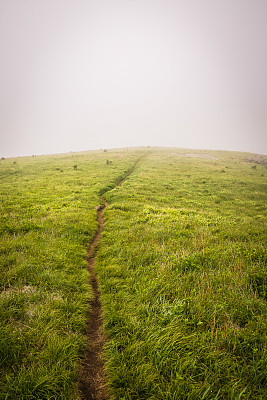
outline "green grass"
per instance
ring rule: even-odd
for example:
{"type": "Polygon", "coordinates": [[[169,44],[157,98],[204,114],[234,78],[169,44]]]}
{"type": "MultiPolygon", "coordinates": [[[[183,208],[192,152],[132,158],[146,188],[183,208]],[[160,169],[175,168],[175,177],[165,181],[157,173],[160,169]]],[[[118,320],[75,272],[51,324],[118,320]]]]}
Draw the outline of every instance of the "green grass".
{"type": "Polygon", "coordinates": [[[246,160],[246,155],[241,153],[207,152],[219,159],[194,158],[181,156],[179,151],[154,151],[140,162],[135,172],[118,188],[108,192],[105,196],[110,205],[105,211],[106,222],[98,256],[97,269],[100,278],[105,317],[105,326],[109,339],[106,348],[106,357],[113,395],[112,399],[180,399],[265,399],[267,395],[266,364],[266,188],[265,168],[261,164],[254,168],[246,160]]]}
{"type": "Polygon", "coordinates": [[[138,154],[123,152],[98,152],[53,156],[22,158],[2,160],[0,166],[1,187],[0,260],[1,281],[0,286],[0,399],[78,399],[77,371],[80,358],[85,345],[85,325],[88,315],[88,302],[92,296],[86,262],[86,250],[97,228],[96,213],[95,207],[99,204],[99,193],[106,187],[112,187],[132,166],[138,154]],[[112,160],[107,166],[106,159],[112,160]]]}
{"type": "Polygon", "coordinates": [[[99,193],[111,204],[104,212],[105,226],[98,248],[96,267],[101,288],[105,330],[108,338],[105,350],[106,366],[113,400],[205,400],[265,399],[267,395],[266,329],[266,166],[266,158],[243,153],[151,148],[102,152],[73,153],[54,156],[43,156],[2,160],[0,164],[1,191],[0,228],[1,235],[0,250],[0,399],[79,399],[78,382],[79,363],[85,347],[85,326],[88,315],[88,302],[92,296],[86,264],[86,250],[97,228],[95,207],[99,204],[99,193]],[[115,187],[119,180],[127,175],[136,160],[145,153],[136,168],[119,187],[115,187]],[[255,157],[255,163],[247,160],[255,157]]]}

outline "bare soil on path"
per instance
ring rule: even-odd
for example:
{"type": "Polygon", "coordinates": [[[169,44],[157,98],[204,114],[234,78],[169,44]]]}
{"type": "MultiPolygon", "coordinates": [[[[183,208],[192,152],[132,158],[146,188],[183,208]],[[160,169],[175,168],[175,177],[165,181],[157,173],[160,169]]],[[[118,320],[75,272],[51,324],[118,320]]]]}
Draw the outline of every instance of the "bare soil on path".
{"type": "Polygon", "coordinates": [[[90,273],[90,281],[93,292],[93,299],[90,306],[89,320],[87,326],[87,332],[86,332],[89,344],[89,347],[86,352],[83,359],[80,380],[80,388],[82,395],[82,399],[87,400],[108,400],[108,392],[106,384],[106,379],[104,369],[104,362],[102,358],[102,351],[105,340],[102,327],[100,292],[97,277],[94,271],[95,257],[94,255],[96,246],[98,243],[102,233],[104,224],[103,211],[108,204],[104,202],[105,205],[97,210],[98,229],[95,236],[88,249],[88,269],[90,273]]]}
{"type": "MultiPolygon", "coordinates": [[[[109,400],[109,389],[107,383],[107,378],[105,372],[105,367],[103,357],[103,347],[106,339],[103,331],[102,310],[98,280],[97,276],[94,270],[96,247],[101,237],[104,225],[103,211],[109,205],[102,196],[99,196],[103,204],[97,207],[97,213],[98,229],[88,249],[88,254],[87,258],[88,262],[88,269],[90,273],[90,282],[93,292],[93,299],[91,302],[86,332],[88,343],[88,347],[82,360],[79,377],[80,379],[79,388],[82,400],[109,400]]],[[[124,181],[134,170],[139,159],[135,163],[133,167],[117,185],[119,187],[124,181]]]]}

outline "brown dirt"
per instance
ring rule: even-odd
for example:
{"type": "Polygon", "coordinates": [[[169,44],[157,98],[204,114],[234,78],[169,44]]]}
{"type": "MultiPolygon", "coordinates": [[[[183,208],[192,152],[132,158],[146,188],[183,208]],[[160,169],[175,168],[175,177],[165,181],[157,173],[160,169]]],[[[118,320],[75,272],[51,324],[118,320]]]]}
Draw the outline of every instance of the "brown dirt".
{"type": "Polygon", "coordinates": [[[95,249],[98,243],[102,233],[104,224],[103,213],[108,204],[102,199],[105,205],[97,210],[98,229],[95,236],[88,249],[88,268],[91,277],[90,280],[93,292],[93,299],[91,304],[86,334],[88,339],[88,348],[84,356],[81,367],[80,382],[80,390],[82,394],[81,398],[85,400],[105,400],[109,399],[104,368],[104,362],[102,358],[102,351],[105,340],[103,329],[103,325],[101,313],[101,307],[100,294],[97,276],[94,270],[95,258],[95,249]]]}
{"type": "MultiPolygon", "coordinates": [[[[86,333],[88,342],[88,347],[84,355],[81,365],[79,378],[80,378],[79,388],[82,400],[109,400],[109,390],[106,377],[104,361],[102,356],[103,352],[103,348],[105,341],[105,336],[103,331],[102,308],[101,304],[100,293],[97,276],[94,270],[96,247],[100,239],[104,225],[103,211],[109,205],[101,195],[100,198],[103,204],[96,207],[97,213],[98,229],[88,249],[88,269],[90,273],[90,281],[93,292],[93,299],[91,302],[86,333]]],[[[130,172],[116,185],[118,186],[133,172],[139,159],[137,160],[130,172]]]]}

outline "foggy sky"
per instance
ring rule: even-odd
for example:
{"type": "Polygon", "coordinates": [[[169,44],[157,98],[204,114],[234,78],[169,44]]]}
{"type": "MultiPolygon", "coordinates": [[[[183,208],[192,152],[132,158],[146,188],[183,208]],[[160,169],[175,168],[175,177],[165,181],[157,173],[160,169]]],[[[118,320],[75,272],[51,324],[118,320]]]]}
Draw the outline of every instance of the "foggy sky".
{"type": "Polygon", "coordinates": [[[267,154],[266,128],[267,124],[267,22],[267,0],[38,0],[0,0],[0,156],[10,156],[53,153],[115,147],[149,145],[248,151],[267,154]]]}

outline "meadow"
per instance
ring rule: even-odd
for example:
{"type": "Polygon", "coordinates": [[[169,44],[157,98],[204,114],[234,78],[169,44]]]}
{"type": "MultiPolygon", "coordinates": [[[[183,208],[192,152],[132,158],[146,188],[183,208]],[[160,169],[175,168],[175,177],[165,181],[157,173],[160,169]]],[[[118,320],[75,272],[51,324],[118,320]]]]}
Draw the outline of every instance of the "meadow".
{"type": "Polygon", "coordinates": [[[152,152],[140,161],[136,169],[121,187],[109,191],[105,196],[110,205],[105,211],[106,223],[98,255],[97,271],[99,275],[103,301],[105,326],[109,338],[106,348],[107,365],[114,399],[155,399],[159,400],[190,399],[265,399],[267,395],[266,332],[266,170],[264,166],[247,160],[248,156],[243,153],[166,150],[152,152]]]}
{"type": "Polygon", "coordinates": [[[235,152],[171,149],[144,148],[67,154],[2,160],[0,164],[1,188],[1,235],[0,352],[1,358],[0,399],[79,399],[78,368],[86,344],[85,328],[92,291],[90,287],[85,253],[97,229],[96,210],[101,193],[110,205],[104,210],[105,226],[97,249],[96,266],[101,293],[105,334],[107,338],[104,353],[111,400],[150,400],[251,399],[264,400],[267,395],[266,364],[267,322],[266,225],[266,172],[267,157],[235,152]],[[133,164],[141,157],[134,170],[128,177],[133,164]],[[119,188],[115,185],[126,176],[119,188]]]}
{"type": "Polygon", "coordinates": [[[99,192],[114,186],[127,172],[135,160],[135,155],[127,153],[110,155],[104,151],[96,153],[75,153],[53,156],[26,157],[2,160],[0,164],[1,190],[1,198],[0,227],[1,231],[0,254],[0,369],[0,399],[79,399],[78,386],[78,365],[86,343],[84,336],[89,304],[92,294],[90,286],[86,260],[87,248],[97,229],[96,212],[95,208],[99,203],[99,192]]]}

